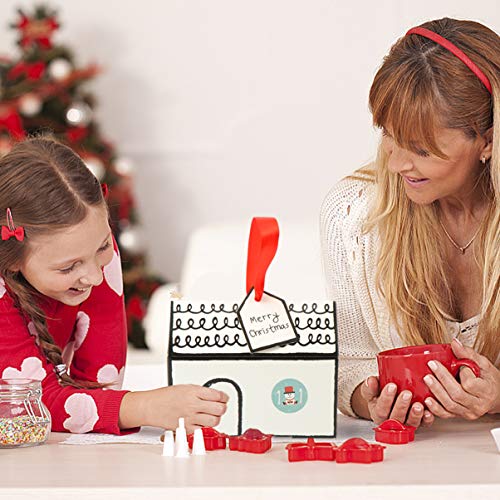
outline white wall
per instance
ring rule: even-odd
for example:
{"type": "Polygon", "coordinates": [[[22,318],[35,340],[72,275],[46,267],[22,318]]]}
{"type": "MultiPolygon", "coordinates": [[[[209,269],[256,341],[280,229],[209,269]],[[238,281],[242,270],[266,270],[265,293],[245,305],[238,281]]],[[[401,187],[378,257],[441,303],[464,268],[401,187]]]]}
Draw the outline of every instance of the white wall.
{"type": "MultiPolygon", "coordinates": [[[[373,157],[377,140],[367,108],[367,93],[377,67],[393,42],[410,27],[426,20],[447,16],[481,21],[500,33],[500,11],[498,0],[423,0],[415,1],[244,0],[54,0],[51,4],[60,7],[60,19],[64,25],[57,39],[73,47],[79,62],[99,61],[107,71],[90,86],[100,101],[98,113],[103,129],[122,152],[135,160],[137,169],[136,190],[150,250],[152,266],[166,276],[177,280],[188,235],[195,227],[208,223],[250,219],[255,214],[304,219],[315,225],[321,200],[335,181],[373,157]]],[[[33,1],[1,0],[0,18],[4,24],[15,18],[15,7],[32,5],[33,1]]],[[[0,31],[0,53],[13,53],[15,33],[5,28],[0,31]]]]}

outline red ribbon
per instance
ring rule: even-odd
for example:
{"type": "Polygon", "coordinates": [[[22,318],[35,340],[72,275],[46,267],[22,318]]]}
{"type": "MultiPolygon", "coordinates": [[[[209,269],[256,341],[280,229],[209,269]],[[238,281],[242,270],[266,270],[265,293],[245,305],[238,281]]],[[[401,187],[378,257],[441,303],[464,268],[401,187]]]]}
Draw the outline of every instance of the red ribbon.
{"type": "Polygon", "coordinates": [[[70,127],[66,132],[66,136],[70,142],[74,143],[83,140],[88,135],[89,131],[87,127],[70,127]]]}
{"type": "Polygon", "coordinates": [[[0,107],[0,129],[6,128],[12,137],[17,140],[24,139],[26,135],[22,125],[22,122],[20,117],[16,110],[12,108],[6,110],[6,113],[2,114],[2,110],[0,107]]]}
{"type": "Polygon", "coordinates": [[[265,277],[267,270],[277,251],[279,235],[279,227],[276,218],[253,218],[250,231],[248,249],[246,290],[248,294],[252,288],[254,288],[256,301],[260,301],[264,290],[265,277]]]}
{"type": "Polygon", "coordinates": [[[13,230],[6,226],[2,226],[1,229],[1,238],[3,241],[8,240],[12,237],[14,237],[19,241],[23,241],[25,233],[24,232],[24,227],[21,226],[16,228],[13,230]]]}
{"type": "Polygon", "coordinates": [[[143,320],[146,315],[146,309],[143,302],[142,302],[141,298],[135,295],[128,300],[127,305],[127,317],[136,319],[139,321],[143,320]]]}
{"type": "Polygon", "coordinates": [[[53,46],[50,38],[55,30],[59,28],[59,25],[55,19],[56,18],[51,17],[41,20],[32,19],[22,15],[21,19],[17,26],[23,34],[20,41],[21,46],[25,49],[32,44],[37,44],[40,48],[49,49],[53,46]]]}
{"type": "Polygon", "coordinates": [[[29,63],[22,61],[17,64],[11,68],[7,74],[8,79],[14,80],[23,75],[30,80],[36,80],[40,79],[43,74],[45,70],[45,64],[42,62],[29,63]]]}

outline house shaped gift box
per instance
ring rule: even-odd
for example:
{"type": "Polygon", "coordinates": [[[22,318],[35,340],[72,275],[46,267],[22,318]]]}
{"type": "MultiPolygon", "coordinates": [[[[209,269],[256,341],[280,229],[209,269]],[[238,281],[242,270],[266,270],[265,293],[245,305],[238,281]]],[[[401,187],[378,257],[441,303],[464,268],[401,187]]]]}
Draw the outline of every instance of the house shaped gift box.
{"type": "Polygon", "coordinates": [[[298,336],[294,342],[252,352],[238,315],[239,303],[188,302],[180,300],[171,302],[169,342],[168,372],[169,384],[191,383],[217,388],[229,394],[228,410],[217,429],[230,435],[239,435],[248,428],[256,428],[267,434],[278,436],[314,437],[336,437],[337,369],[338,359],[335,302],[307,303],[299,305],[287,304],[287,309],[298,336]]]}

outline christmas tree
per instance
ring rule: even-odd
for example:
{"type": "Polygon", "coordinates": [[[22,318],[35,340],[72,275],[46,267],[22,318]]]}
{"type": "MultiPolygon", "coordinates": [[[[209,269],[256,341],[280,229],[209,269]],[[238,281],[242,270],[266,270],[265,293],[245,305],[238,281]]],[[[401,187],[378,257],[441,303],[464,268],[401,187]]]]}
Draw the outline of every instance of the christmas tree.
{"type": "Polygon", "coordinates": [[[8,152],[14,143],[30,135],[48,132],[77,152],[94,175],[109,187],[108,202],[112,227],[120,249],[122,260],[126,309],[130,344],[140,348],[147,348],[142,322],[151,293],[162,283],[160,278],[148,274],[142,245],[132,189],[132,174],[134,169],[128,160],[118,155],[112,144],[103,137],[93,115],[95,98],[81,87],[100,73],[100,68],[95,64],[84,67],[78,67],[70,50],[66,47],[54,44],[51,36],[60,27],[56,12],[45,6],[38,6],[31,15],[19,10],[19,18],[11,27],[18,31],[20,54],[15,58],[0,58],[0,156],[8,152]]]}

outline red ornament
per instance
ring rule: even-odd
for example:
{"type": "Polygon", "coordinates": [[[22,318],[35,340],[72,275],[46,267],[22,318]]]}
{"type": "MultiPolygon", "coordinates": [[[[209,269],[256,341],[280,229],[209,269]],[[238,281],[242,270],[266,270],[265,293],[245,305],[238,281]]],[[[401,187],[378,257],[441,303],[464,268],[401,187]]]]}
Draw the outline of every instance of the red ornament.
{"type": "Polygon", "coordinates": [[[233,436],[229,437],[229,449],[235,451],[239,451],[251,453],[257,453],[259,454],[264,453],[272,448],[272,435],[264,434],[259,429],[249,429],[240,436],[233,436]]]}
{"type": "Polygon", "coordinates": [[[112,190],[110,194],[110,204],[117,208],[117,219],[121,221],[128,221],[130,218],[130,214],[132,209],[134,205],[134,200],[132,195],[131,190],[126,183],[122,181],[114,185],[112,190]]]}
{"type": "Polygon", "coordinates": [[[10,133],[11,137],[17,140],[23,140],[26,136],[25,132],[23,128],[22,123],[20,116],[15,108],[11,106],[0,106],[0,130],[5,129],[10,133]]]}
{"type": "Polygon", "coordinates": [[[50,49],[52,46],[51,37],[54,31],[59,28],[59,25],[53,17],[49,17],[42,19],[34,19],[22,14],[21,19],[17,25],[17,27],[21,33],[20,43],[24,50],[34,45],[44,49],[50,49]]]}
{"type": "Polygon", "coordinates": [[[135,295],[128,299],[126,309],[128,317],[136,319],[140,321],[144,318],[146,312],[142,300],[139,296],[135,295]]]}
{"type": "Polygon", "coordinates": [[[72,143],[80,142],[82,140],[88,135],[89,131],[87,127],[72,127],[68,129],[67,128],[66,135],[67,139],[72,143]]]}
{"type": "Polygon", "coordinates": [[[315,442],[313,438],[308,438],[307,443],[291,443],[286,446],[288,453],[288,458],[289,462],[322,460],[323,461],[334,461],[335,459],[337,447],[334,443],[319,442],[315,442]]]}

